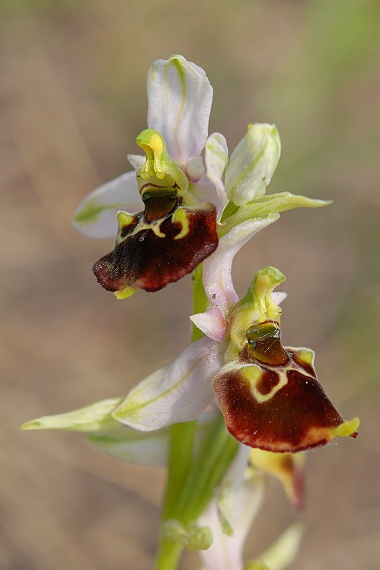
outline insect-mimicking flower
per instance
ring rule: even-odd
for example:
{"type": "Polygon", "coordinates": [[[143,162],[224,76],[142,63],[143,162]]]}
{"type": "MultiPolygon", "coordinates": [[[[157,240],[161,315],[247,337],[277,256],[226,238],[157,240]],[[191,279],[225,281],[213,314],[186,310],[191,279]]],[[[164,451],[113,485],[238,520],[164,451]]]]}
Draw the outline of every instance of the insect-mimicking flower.
{"type": "MultiPolygon", "coordinates": [[[[113,413],[114,418],[136,429],[150,431],[181,421],[195,420],[215,397],[223,414],[227,428],[238,441],[254,448],[277,452],[296,452],[325,444],[336,436],[357,436],[358,418],[346,422],[328,399],[316,377],[313,351],[305,348],[286,348],[281,344],[280,323],[281,308],[273,301],[272,290],[286,278],[276,269],[269,267],[257,272],[247,293],[231,310],[223,313],[215,306],[206,314],[192,316],[193,321],[207,335],[184,350],[174,363],[154,373],[134,387],[125,400],[113,413]]],[[[222,289],[218,292],[218,280],[214,274],[213,285],[205,283],[205,290],[212,294],[210,300],[225,297],[222,289]]],[[[223,305],[229,306],[226,298],[223,305]]]]}
{"type": "Polygon", "coordinates": [[[146,158],[134,155],[128,158],[137,171],[129,172],[92,192],[79,207],[74,216],[74,225],[82,232],[91,237],[114,237],[117,233],[115,250],[101,259],[94,265],[93,270],[101,285],[121,297],[127,297],[137,288],[155,291],[193,271],[198,264],[215,250],[218,240],[216,232],[217,205],[208,201],[205,195],[197,197],[195,187],[201,176],[202,163],[200,155],[207,139],[208,123],[212,99],[212,88],[203,70],[180,56],[175,56],[166,61],[160,59],[151,67],[148,79],[148,128],[137,137],[137,144],[146,152],[146,158]]]}
{"type": "MultiPolygon", "coordinates": [[[[321,206],[325,203],[283,193],[273,201],[271,197],[260,203],[279,160],[281,146],[277,130],[273,125],[259,124],[249,125],[247,133],[229,158],[226,140],[219,132],[208,136],[208,125],[212,99],[212,88],[204,70],[180,56],[173,56],[167,60],[157,60],[150,69],[148,76],[148,127],[135,140],[147,156],[129,155],[129,161],[135,169],[100,187],[88,195],[76,211],[73,220],[75,227],[88,237],[97,238],[117,237],[114,250],[94,264],[93,270],[100,284],[120,298],[127,298],[138,288],[154,292],[191,272],[216,249],[218,242],[217,220],[221,218],[228,200],[233,204],[235,213],[254,200],[258,208],[248,214],[250,218],[272,216],[279,211],[299,206],[321,206]]],[[[231,218],[229,229],[248,218],[240,214],[231,218]]]]}

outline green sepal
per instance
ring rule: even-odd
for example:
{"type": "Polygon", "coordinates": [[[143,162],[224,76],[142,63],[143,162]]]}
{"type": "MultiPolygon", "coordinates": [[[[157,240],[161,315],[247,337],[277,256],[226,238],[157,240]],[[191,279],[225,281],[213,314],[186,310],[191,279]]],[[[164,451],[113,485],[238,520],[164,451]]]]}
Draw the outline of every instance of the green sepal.
{"type": "Polygon", "coordinates": [[[103,431],[120,428],[120,423],[112,417],[112,412],[124,401],[124,397],[111,398],[94,403],[70,412],[49,416],[44,416],[24,423],[21,427],[22,430],[41,430],[46,429],[76,431],[86,432],[103,431]]]}
{"type": "Polygon", "coordinates": [[[271,195],[265,195],[251,203],[239,208],[237,212],[232,214],[226,219],[224,224],[218,228],[218,234],[220,238],[228,233],[232,228],[245,221],[251,219],[265,217],[271,214],[278,213],[298,208],[317,208],[329,205],[332,201],[327,201],[308,198],[301,195],[295,195],[288,192],[284,192],[271,195]]]}
{"type": "Polygon", "coordinates": [[[207,550],[213,544],[213,535],[211,529],[207,526],[200,527],[195,522],[191,522],[185,525],[175,519],[171,519],[164,522],[162,526],[162,532],[164,533],[165,537],[174,542],[178,543],[182,546],[192,551],[207,550]]]}

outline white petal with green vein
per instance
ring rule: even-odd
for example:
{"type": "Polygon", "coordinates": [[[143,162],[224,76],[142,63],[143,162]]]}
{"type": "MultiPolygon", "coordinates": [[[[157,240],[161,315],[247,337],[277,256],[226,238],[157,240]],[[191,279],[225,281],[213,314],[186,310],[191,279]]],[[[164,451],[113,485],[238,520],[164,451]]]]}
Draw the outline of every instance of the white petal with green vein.
{"type": "Polygon", "coordinates": [[[143,431],[155,430],[171,424],[197,419],[205,408],[210,404],[214,397],[212,382],[213,378],[222,365],[222,357],[219,344],[205,337],[187,347],[173,363],[153,373],[133,388],[119,408],[113,414],[114,418],[130,426],[143,431]]]}

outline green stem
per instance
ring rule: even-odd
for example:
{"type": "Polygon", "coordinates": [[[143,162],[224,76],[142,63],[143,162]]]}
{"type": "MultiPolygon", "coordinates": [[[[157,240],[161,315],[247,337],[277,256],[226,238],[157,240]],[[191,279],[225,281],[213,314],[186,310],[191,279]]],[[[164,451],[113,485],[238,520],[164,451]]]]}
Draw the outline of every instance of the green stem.
{"type": "MultiPolygon", "coordinates": [[[[160,541],[154,570],[177,570],[183,550],[181,545],[165,536],[164,531],[165,522],[171,519],[175,519],[184,524],[196,521],[212,498],[215,488],[219,484],[226,473],[238,449],[238,444],[227,431],[222,416],[219,415],[204,440],[196,457],[194,457],[194,443],[196,431],[196,421],[172,425],[170,431],[169,456],[167,482],[162,511],[160,541]]],[[[200,264],[193,273],[193,313],[204,312],[209,304],[202,284],[202,267],[200,264]]],[[[194,342],[203,336],[201,330],[193,326],[192,342],[194,342]]]]}
{"type": "MultiPolygon", "coordinates": [[[[196,421],[177,424],[170,426],[169,449],[169,456],[167,482],[162,510],[161,523],[161,529],[166,521],[172,518],[177,518],[177,512],[179,497],[193,460],[193,454],[194,440],[196,429],[196,421]]],[[[175,570],[179,564],[183,549],[181,545],[165,537],[161,531],[159,547],[156,560],[155,570],[175,570]]]]}
{"type": "Polygon", "coordinates": [[[175,570],[177,569],[183,552],[183,548],[180,544],[169,539],[164,536],[160,536],[160,541],[159,548],[157,554],[155,563],[154,570],[175,570]]]}
{"type": "MultiPolygon", "coordinates": [[[[196,429],[196,421],[172,425],[170,431],[168,473],[161,518],[161,529],[165,522],[171,518],[178,518],[178,503],[193,461],[194,440],[196,429]]],[[[168,539],[161,533],[155,568],[157,570],[175,570],[178,566],[183,549],[181,545],[168,539]]],[[[193,312],[197,313],[205,311],[208,305],[208,301],[204,291],[202,280],[202,268],[200,264],[193,273],[193,312]]],[[[202,337],[202,332],[193,325],[192,343],[202,337]]]]}
{"type": "Polygon", "coordinates": [[[177,506],[177,511],[180,515],[181,522],[185,523],[193,521],[197,519],[207,506],[214,494],[215,488],[220,484],[237,452],[239,443],[230,435],[225,426],[223,417],[219,415],[212,426],[208,435],[203,442],[200,450],[193,462],[181,494],[180,500],[177,506]]]}
{"type": "Polygon", "coordinates": [[[192,452],[194,444],[194,440],[196,429],[196,421],[177,424],[170,426],[169,453],[168,474],[165,498],[163,509],[163,519],[166,520],[172,518],[174,513],[177,509],[179,495],[193,460],[193,456],[192,452]]]}

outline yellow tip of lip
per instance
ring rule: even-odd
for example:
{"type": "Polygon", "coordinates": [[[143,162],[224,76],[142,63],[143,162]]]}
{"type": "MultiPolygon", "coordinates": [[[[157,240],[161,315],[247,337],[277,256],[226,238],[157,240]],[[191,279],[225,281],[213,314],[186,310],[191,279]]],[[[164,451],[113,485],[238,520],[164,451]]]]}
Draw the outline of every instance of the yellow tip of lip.
{"type": "Polygon", "coordinates": [[[128,298],[134,294],[137,289],[138,288],[132,287],[126,287],[126,288],[120,291],[116,291],[114,294],[117,299],[119,300],[128,298]]]}
{"type": "Polygon", "coordinates": [[[336,428],[335,428],[334,432],[334,436],[352,436],[356,437],[355,433],[358,429],[360,424],[360,420],[357,416],[351,420],[346,422],[345,422],[336,428]]]}

